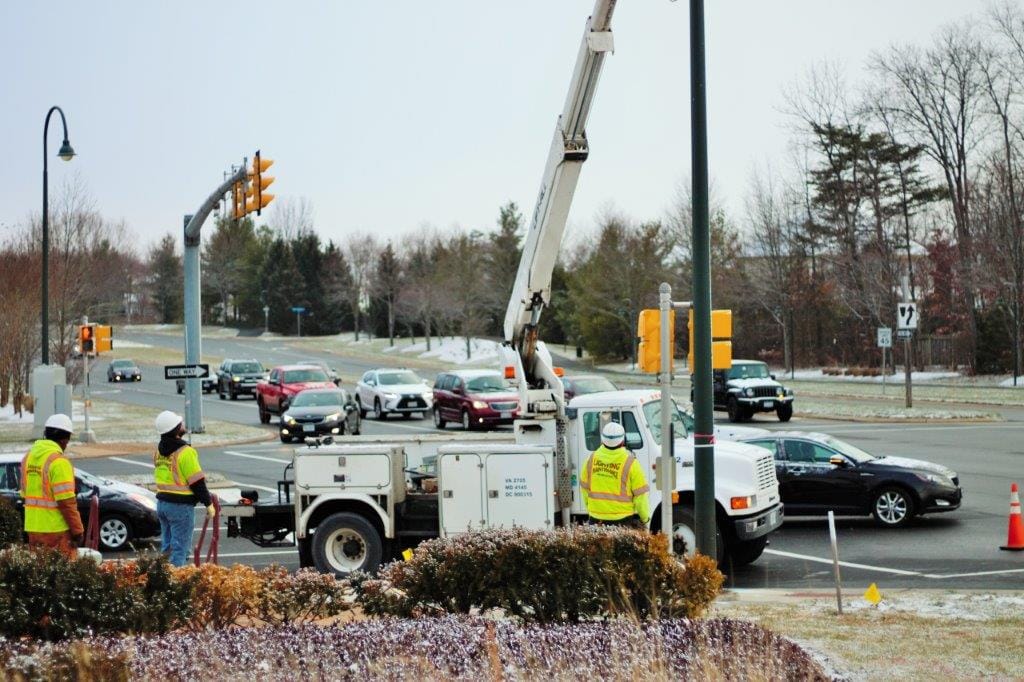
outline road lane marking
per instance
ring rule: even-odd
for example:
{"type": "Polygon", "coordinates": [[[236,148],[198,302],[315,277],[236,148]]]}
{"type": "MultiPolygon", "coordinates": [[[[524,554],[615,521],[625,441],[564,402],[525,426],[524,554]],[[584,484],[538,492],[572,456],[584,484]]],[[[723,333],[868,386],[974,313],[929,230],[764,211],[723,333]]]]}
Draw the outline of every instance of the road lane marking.
{"type": "Polygon", "coordinates": [[[298,556],[297,551],[294,549],[289,551],[278,551],[256,552],[226,553],[218,553],[218,558],[246,557],[255,556],[291,555],[298,556]]]}
{"type": "Polygon", "coordinates": [[[1024,573],[1024,568],[1018,569],[1009,569],[986,571],[972,572],[935,576],[930,575],[925,577],[943,578],[941,579],[983,576],[1007,574],[1024,573]]]}
{"type": "MultiPolygon", "coordinates": [[[[844,567],[876,571],[908,576],[922,576],[925,574],[915,571],[874,566],[863,564],[844,561],[840,561],[839,565],[844,567]]],[[[825,564],[832,565],[833,561],[829,559],[765,548],[764,553],[787,558],[797,559],[825,564]]]]}
{"type": "Polygon", "coordinates": [[[242,452],[227,450],[222,451],[222,453],[227,455],[265,461],[283,464],[290,464],[292,460],[288,460],[257,455],[242,452]]]}
{"type": "Polygon", "coordinates": [[[149,462],[141,462],[137,461],[114,456],[106,458],[113,461],[141,466],[152,469],[155,468],[155,465],[149,462]]]}
{"type": "MultiPolygon", "coordinates": [[[[250,488],[275,493],[279,492],[276,488],[272,488],[251,483],[247,483],[232,479],[232,482],[235,483],[237,488],[250,488]]],[[[144,462],[140,462],[119,457],[110,457],[106,459],[146,467],[151,469],[155,468],[155,464],[144,462]]],[[[215,495],[218,489],[212,488],[211,491],[215,495]]]]}

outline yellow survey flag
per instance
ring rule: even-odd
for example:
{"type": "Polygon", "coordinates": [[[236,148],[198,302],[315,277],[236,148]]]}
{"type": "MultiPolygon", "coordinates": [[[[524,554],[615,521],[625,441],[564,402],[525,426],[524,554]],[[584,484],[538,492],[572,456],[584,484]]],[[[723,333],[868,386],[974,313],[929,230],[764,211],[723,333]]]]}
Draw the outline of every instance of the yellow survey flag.
{"type": "Polygon", "coordinates": [[[412,559],[413,555],[413,550],[411,549],[406,549],[402,552],[402,556],[405,561],[409,561],[412,559]]]}
{"type": "Polygon", "coordinates": [[[878,603],[882,600],[882,596],[875,583],[872,583],[867,589],[863,595],[864,599],[877,606],[878,603]]]}

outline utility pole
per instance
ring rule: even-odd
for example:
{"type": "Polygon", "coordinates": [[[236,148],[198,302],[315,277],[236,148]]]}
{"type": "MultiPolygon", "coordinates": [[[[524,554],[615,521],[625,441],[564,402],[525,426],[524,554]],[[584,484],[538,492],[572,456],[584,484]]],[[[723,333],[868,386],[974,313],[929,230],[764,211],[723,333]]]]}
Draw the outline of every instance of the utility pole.
{"type": "Polygon", "coordinates": [[[717,557],[715,519],[712,370],[711,304],[709,209],[704,12],[704,0],[690,0],[690,58],[693,220],[692,224],[694,361],[695,479],[695,511],[697,550],[708,557],[717,557]]]}
{"type": "Polygon", "coordinates": [[[671,318],[673,314],[671,296],[671,286],[663,281],[659,288],[660,332],[660,356],[661,364],[659,377],[661,386],[661,453],[658,472],[661,496],[661,527],[667,538],[668,553],[673,554],[674,529],[672,495],[674,487],[675,460],[673,456],[673,435],[671,413],[673,408],[671,387],[672,371],[672,357],[671,318]]]}

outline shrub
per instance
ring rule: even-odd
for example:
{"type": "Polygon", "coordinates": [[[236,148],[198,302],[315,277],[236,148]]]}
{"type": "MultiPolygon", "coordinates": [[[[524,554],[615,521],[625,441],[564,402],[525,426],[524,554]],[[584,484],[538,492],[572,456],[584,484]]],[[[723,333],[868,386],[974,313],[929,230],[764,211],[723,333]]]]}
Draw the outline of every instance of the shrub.
{"type": "Polygon", "coordinates": [[[284,567],[270,566],[259,571],[260,589],[257,607],[257,618],[267,624],[302,623],[338,615],[351,607],[346,599],[346,585],[331,575],[321,574],[311,569],[302,569],[291,575],[284,567]]]}
{"type": "Polygon", "coordinates": [[[21,515],[12,503],[6,497],[0,497],[0,550],[14,544],[19,544],[24,541],[23,524],[21,515]]]}
{"type": "Polygon", "coordinates": [[[617,528],[580,526],[555,531],[493,530],[425,542],[418,547],[410,561],[388,564],[376,579],[361,574],[350,578],[358,602],[369,615],[421,616],[499,609],[525,620],[546,623],[597,617],[631,616],[639,619],[701,616],[718,593],[724,578],[710,558],[696,557],[682,565],[668,554],[664,536],[617,528]]]}
{"type": "Polygon", "coordinates": [[[239,564],[227,568],[211,564],[203,564],[198,567],[188,566],[172,569],[176,580],[191,581],[192,587],[191,597],[194,616],[188,625],[189,629],[198,630],[210,628],[219,629],[242,623],[242,619],[253,615],[257,611],[260,594],[260,584],[257,571],[251,567],[239,564]]]}

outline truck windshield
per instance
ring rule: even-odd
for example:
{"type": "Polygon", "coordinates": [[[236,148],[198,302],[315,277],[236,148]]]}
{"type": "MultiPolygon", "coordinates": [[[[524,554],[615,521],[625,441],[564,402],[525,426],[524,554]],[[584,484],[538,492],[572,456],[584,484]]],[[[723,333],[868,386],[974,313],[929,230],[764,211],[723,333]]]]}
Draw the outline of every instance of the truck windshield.
{"type": "MultiPolygon", "coordinates": [[[[643,412],[649,428],[656,444],[660,445],[662,441],[661,436],[661,400],[654,400],[643,405],[643,412]]],[[[673,402],[674,411],[673,409],[672,419],[673,429],[677,438],[685,438],[688,433],[687,427],[680,413],[678,406],[673,402]]]]}
{"type": "Polygon", "coordinates": [[[770,374],[767,365],[763,363],[752,363],[736,364],[734,363],[728,373],[728,379],[735,379],[762,378],[769,378],[770,374]]]}
{"type": "Polygon", "coordinates": [[[240,362],[232,364],[232,372],[237,373],[263,373],[263,368],[258,362],[240,362]]]}
{"type": "Polygon", "coordinates": [[[303,369],[291,370],[284,372],[284,377],[283,382],[288,384],[297,383],[320,382],[327,382],[328,380],[326,375],[321,369],[303,369]]]}

